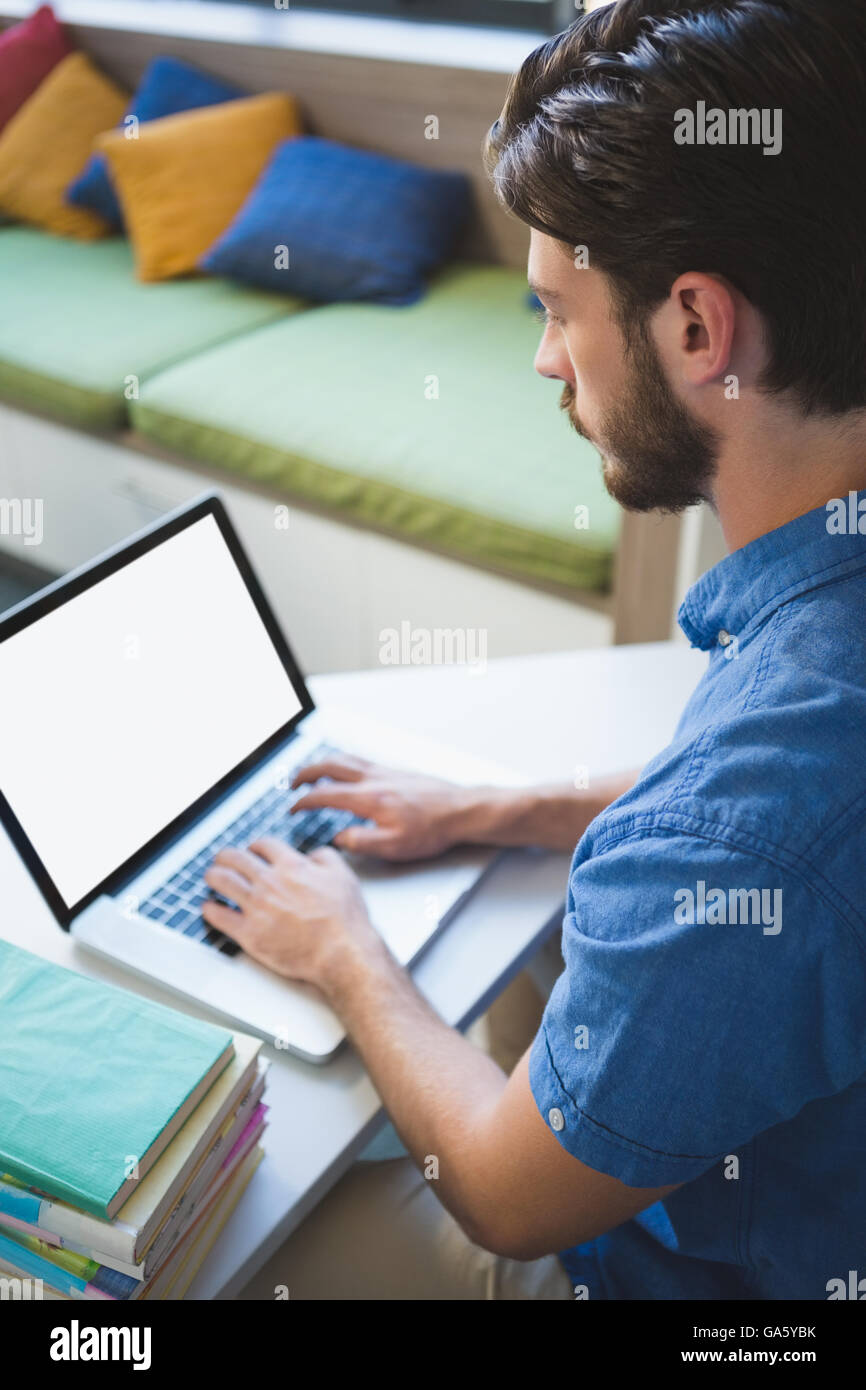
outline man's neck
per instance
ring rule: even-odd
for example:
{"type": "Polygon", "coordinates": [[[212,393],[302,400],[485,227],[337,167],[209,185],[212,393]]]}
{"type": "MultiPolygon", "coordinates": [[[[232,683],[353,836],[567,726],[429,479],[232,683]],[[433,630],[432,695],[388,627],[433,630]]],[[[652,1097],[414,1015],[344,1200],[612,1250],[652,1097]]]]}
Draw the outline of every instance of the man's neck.
{"type": "Polygon", "coordinates": [[[719,518],[728,550],[733,551],[837,497],[847,497],[850,490],[866,490],[866,417],[850,416],[843,422],[803,419],[793,428],[780,429],[778,417],[754,424],[745,437],[727,441],[719,461],[711,502],[719,518]]]}

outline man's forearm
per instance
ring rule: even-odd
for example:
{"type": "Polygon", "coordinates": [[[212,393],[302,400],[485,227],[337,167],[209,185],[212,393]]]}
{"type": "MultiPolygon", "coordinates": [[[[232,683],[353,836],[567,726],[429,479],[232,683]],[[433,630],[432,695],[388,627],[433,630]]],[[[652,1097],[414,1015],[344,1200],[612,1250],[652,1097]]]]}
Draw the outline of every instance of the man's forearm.
{"type": "Polygon", "coordinates": [[[489,1133],[492,1113],[508,1082],[499,1066],[452,1028],[443,1023],[376,935],[358,943],[359,950],[335,962],[328,974],[327,998],[343,1021],[400,1136],[418,1167],[435,1181],[436,1194],[474,1240],[491,1247],[501,1229],[502,1215],[491,1198],[489,1133]]]}
{"type": "Polygon", "coordinates": [[[671,1192],[674,1187],[634,1189],[585,1165],[560,1145],[540,1112],[532,1090],[528,1052],[507,1078],[497,1064],[438,1018],[403,969],[396,962],[367,920],[319,977],[327,998],[342,1019],[401,1138],[438,1197],[475,1244],[510,1259],[535,1259],[595,1238],[671,1192]]]}
{"type": "MultiPolygon", "coordinates": [[[[349,952],[334,959],[328,972],[325,992],[357,1048],[399,1134],[419,1168],[435,1179],[436,1194],[476,1244],[508,1252],[525,1244],[526,1228],[539,1216],[519,1192],[509,1189],[508,1166],[497,1162],[500,1123],[498,1113],[510,1082],[497,1064],[440,1020],[376,933],[364,930],[349,952]]],[[[451,832],[460,841],[501,846],[534,846],[572,851],[591,820],[634,783],[637,773],[600,780],[593,789],[580,791],[567,785],[521,789],[469,788],[460,798],[451,832]]]]}
{"type": "Polygon", "coordinates": [[[567,784],[520,789],[476,788],[468,789],[462,794],[454,815],[453,834],[460,842],[506,847],[534,847],[566,851],[573,850],[591,821],[634,784],[638,775],[636,771],[600,780],[591,790],[577,790],[567,784]]]}

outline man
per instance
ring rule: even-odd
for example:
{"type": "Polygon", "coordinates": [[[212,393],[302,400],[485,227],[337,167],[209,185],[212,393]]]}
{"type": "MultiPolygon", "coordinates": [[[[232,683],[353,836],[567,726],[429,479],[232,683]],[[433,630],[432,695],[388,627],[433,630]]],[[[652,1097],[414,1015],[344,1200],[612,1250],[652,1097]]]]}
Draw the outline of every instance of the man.
{"type": "Polygon", "coordinates": [[[340,847],[395,859],[437,854],[453,843],[574,846],[562,940],[565,965],[535,1040],[510,1077],[434,1015],[370,926],[352,871],[333,848],[304,857],[271,840],[219,855],[207,881],[239,907],[210,905],[205,917],[278,973],[317,985],[345,1023],[412,1159],[356,1168],[272,1263],[267,1276],[299,1297],[609,1298],[826,1298],[863,1263],[866,1246],[866,671],[866,490],[866,420],[866,243],[862,172],[866,165],[866,16],[845,0],[620,0],[581,19],[525,61],[489,141],[490,166],[502,202],[532,227],[529,279],[548,316],[535,369],[564,383],[563,404],[578,431],[598,444],[610,492],[628,508],[679,510],[703,498],[716,509],[731,553],[686,596],[680,623],[710,663],[672,742],[630,787],[472,793],[344,760],[305,769],[299,781],[329,778],[300,804],[344,806],[375,822],[339,836],[340,847]],[[438,1179],[421,1176],[428,1155],[437,1158],[438,1179]]]}

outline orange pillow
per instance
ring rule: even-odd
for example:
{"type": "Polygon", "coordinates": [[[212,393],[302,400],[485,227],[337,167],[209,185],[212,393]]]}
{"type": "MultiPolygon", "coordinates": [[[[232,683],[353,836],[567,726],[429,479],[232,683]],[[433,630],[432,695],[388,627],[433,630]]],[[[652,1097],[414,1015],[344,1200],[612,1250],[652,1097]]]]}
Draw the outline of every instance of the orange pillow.
{"type": "Polygon", "coordinates": [[[255,185],[275,145],[302,131],[297,109],[290,96],[275,93],[235,100],[141,123],[136,139],[128,139],[123,131],[103,133],[96,143],[106,156],[135,252],[138,279],[145,281],[162,280],[193,271],[199,259],[231,221],[255,185]]]}
{"type": "Polygon", "coordinates": [[[76,52],[60,61],[9,121],[0,136],[0,211],[11,217],[35,224],[55,233],[86,239],[104,236],[109,229],[103,219],[86,210],[65,204],[64,191],[89,157],[95,136],[122,120],[130,97],[99,71],[82,52],[76,52]]]}

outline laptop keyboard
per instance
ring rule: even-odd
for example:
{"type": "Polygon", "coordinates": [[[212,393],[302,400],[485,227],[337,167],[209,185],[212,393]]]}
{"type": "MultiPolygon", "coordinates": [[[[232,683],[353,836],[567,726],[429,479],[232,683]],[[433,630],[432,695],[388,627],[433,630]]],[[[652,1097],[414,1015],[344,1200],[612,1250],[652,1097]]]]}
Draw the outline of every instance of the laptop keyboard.
{"type": "MultiPolygon", "coordinates": [[[[272,787],[140,905],[139,914],[228,955],[236,955],[241,948],[234,941],[209,926],[201,916],[201,907],[207,900],[228,901],[209,889],[203,878],[219,850],[228,846],[243,848],[262,836],[273,836],[303,852],[309,852],[328,843],[341,831],[351,825],[363,823],[360,818],[349,812],[330,808],[319,808],[293,815],[289,807],[309,789],[303,787],[293,791],[272,787]]],[[[304,758],[303,763],[312,763],[339,751],[323,743],[304,758]]]]}

